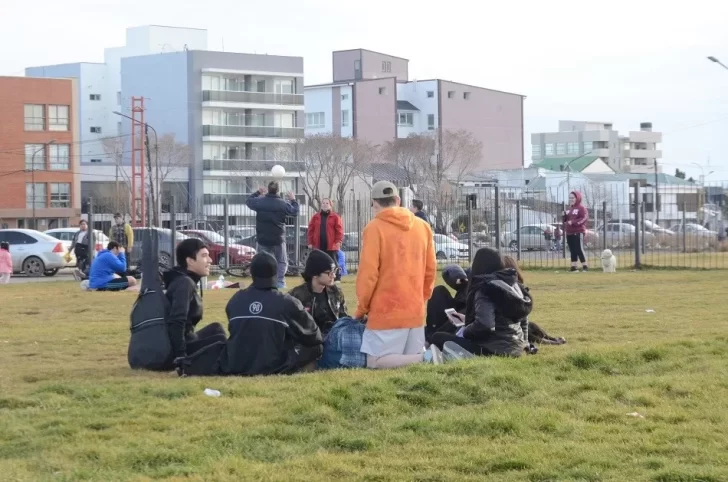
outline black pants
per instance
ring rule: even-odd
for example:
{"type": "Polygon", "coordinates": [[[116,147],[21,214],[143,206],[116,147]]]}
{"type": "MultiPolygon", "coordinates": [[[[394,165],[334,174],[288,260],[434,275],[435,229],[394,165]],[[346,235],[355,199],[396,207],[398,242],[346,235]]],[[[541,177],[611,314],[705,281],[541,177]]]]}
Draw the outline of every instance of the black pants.
{"type": "Polygon", "coordinates": [[[583,243],[584,233],[579,233],[577,234],[571,234],[566,236],[567,242],[569,249],[571,258],[571,262],[576,262],[578,258],[581,263],[586,263],[586,260],[583,248],[583,243]]]}
{"type": "Polygon", "coordinates": [[[441,285],[435,287],[431,297],[427,304],[425,335],[426,341],[432,343],[431,339],[434,334],[440,332],[451,333],[453,334],[458,330],[449,320],[445,312],[446,309],[457,309],[457,303],[446,287],[441,285]]]}
{"type": "Polygon", "coordinates": [[[322,354],[322,346],[320,345],[313,347],[308,347],[297,345],[294,350],[292,358],[293,365],[288,373],[294,373],[299,371],[308,365],[318,360],[322,354]]]}
{"type": "Polygon", "coordinates": [[[432,337],[432,344],[436,345],[441,351],[445,343],[449,341],[453,342],[460,346],[464,349],[477,356],[491,356],[496,354],[486,348],[463,338],[450,333],[439,332],[434,334],[432,337]]]}
{"type": "MultiPolygon", "coordinates": [[[[338,259],[338,251],[325,251],[333,260],[337,268],[339,268],[338,259]]],[[[335,280],[340,282],[341,278],[340,269],[338,271],[337,269],[335,280]]]]}
{"type": "Polygon", "coordinates": [[[188,355],[190,355],[207,346],[220,341],[225,342],[227,338],[223,326],[219,323],[212,323],[195,332],[192,337],[187,339],[186,344],[186,351],[188,355]]]}
{"type": "Polygon", "coordinates": [[[529,321],[528,324],[528,342],[531,344],[536,344],[543,343],[544,340],[549,341],[557,341],[557,338],[550,335],[538,325],[536,323],[529,321]]]}
{"type": "Polygon", "coordinates": [[[183,370],[185,375],[194,376],[210,376],[219,374],[219,359],[226,344],[226,335],[223,326],[219,323],[212,323],[194,333],[193,337],[188,339],[186,343],[186,350],[187,356],[184,360],[183,365],[183,370]]]}

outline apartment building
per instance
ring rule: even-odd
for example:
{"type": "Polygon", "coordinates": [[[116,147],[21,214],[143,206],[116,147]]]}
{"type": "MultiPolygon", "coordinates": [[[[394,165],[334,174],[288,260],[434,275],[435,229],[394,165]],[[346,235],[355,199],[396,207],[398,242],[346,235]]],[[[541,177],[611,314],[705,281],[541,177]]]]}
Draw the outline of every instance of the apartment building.
{"type": "Polygon", "coordinates": [[[634,173],[654,173],[658,162],[662,155],[657,145],[662,142],[662,133],[652,131],[652,124],[648,122],[642,123],[639,131],[630,132],[625,136],[620,136],[619,132],[613,128],[613,124],[608,122],[574,121],[559,121],[559,132],[535,133],[531,135],[532,153],[532,160],[535,165],[547,167],[555,163],[567,166],[573,161],[580,161],[584,158],[592,158],[596,163],[591,166],[593,173],[605,172],[605,165],[615,172],[634,173]]]}
{"type": "Polygon", "coordinates": [[[0,111],[0,164],[2,192],[0,199],[0,228],[29,228],[43,230],[59,227],[66,227],[78,221],[81,213],[80,186],[76,150],[79,143],[78,134],[74,126],[77,114],[76,81],[72,79],[36,79],[21,77],[0,77],[0,103],[4,106],[0,111]]]}
{"type": "Polygon", "coordinates": [[[483,145],[482,156],[475,170],[518,168],[523,167],[523,108],[524,96],[440,79],[409,80],[409,60],[394,56],[362,49],[333,52],[333,82],[329,84],[305,86],[306,135],[327,133],[366,140],[377,145],[413,134],[432,133],[438,137],[448,130],[467,130],[483,145]]]}

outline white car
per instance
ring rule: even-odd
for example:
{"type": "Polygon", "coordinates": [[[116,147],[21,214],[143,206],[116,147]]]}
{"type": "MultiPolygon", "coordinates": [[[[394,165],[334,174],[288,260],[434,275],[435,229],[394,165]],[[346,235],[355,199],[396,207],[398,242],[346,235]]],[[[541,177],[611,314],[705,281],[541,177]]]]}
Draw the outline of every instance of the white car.
{"type": "Polygon", "coordinates": [[[446,235],[439,234],[435,234],[434,237],[436,256],[438,260],[459,259],[467,259],[469,255],[469,247],[466,245],[446,235]]]}
{"type": "MultiPolygon", "coordinates": [[[[56,228],[43,232],[46,234],[61,241],[66,252],[69,252],[74,236],[79,230],[79,228],[56,228]]],[[[110,239],[102,232],[98,230],[94,230],[95,251],[98,253],[106,247],[110,239]]],[[[76,266],[76,260],[75,255],[72,251],[70,254],[71,261],[65,264],[70,267],[76,266]]]]}
{"type": "Polygon", "coordinates": [[[14,273],[24,273],[29,276],[37,277],[42,275],[53,276],[61,269],[65,267],[66,263],[64,256],[66,252],[61,241],[38,231],[26,229],[2,229],[0,233],[0,242],[9,242],[14,273]]]}

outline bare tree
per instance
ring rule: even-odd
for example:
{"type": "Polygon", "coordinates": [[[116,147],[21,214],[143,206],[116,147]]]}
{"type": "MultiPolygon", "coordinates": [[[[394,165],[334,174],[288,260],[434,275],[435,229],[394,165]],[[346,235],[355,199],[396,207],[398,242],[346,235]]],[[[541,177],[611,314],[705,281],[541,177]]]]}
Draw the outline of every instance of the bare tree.
{"type": "Polygon", "coordinates": [[[169,133],[161,136],[152,149],[151,160],[148,164],[150,171],[148,185],[150,189],[150,193],[152,216],[152,224],[156,226],[160,226],[160,221],[159,217],[161,213],[160,207],[162,202],[161,197],[163,187],[166,180],[175,173],[180,174],[188,169],[192,163],[192,155],[190,146],[182,142],[177,142],[175,134],[169,133]]]}
{"type": "MultiPolygon", "coordinates": [[[[115,170],[114,195],[109,197],[114,198],[113,205],[114,212],[124,212],[126,207],[130,206],[131,198],[131,181],[127,172],[123,166],[124,155],[128,153],[129,138],[125,137],[118,136],[101,139],[102,147],[107,157],[113,161],[115,165],[115,170]]],[[[112,206],[108,206],[108,200],[106,208],[112,208],[112,206]]]]}
{"type": "Polygon", "coordinates": [[[406,176],[406,181],[409,187],[423,187],[426,176],[427,167],[430,162],[435,151],[435,139],[432,135],[426,134],[414,134],[414,133],[405,138],[398,138],[385,143],[383,150],[384,157],[390,162],[400,168],[406,176]]]}

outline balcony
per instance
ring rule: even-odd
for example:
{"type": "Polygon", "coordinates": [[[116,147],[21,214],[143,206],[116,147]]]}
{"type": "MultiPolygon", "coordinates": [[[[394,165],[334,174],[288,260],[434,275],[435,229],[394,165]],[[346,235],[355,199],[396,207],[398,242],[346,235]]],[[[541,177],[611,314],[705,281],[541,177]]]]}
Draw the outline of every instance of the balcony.
{"type": "Polygon", "coordinates": [[[274,106],[304,106],[304,95],[300,94],[292,94],[268,92],[227,91],[206,90],[202,92],[203,102],[245,103],[248,104],[264,104],[274,106]]]}
{"type": "Polygon", "coordinates": [[[284,161],[262,160],[228,159],[215,159],[213,160],[207,159],[203,161],[203,171],[207,172],[212,171],[226,171],[230,172],[251,171],[269,171],[274,165],[282,165],[287,172],[299,172],[304,170],[304,164],[299,161],[284,161]]]}
{"type": "Polygon", "coordinates": [[[662,158],[662,150],[646,149],[626,149],[623,157],[627,157],[635,159],[647,159],[651,161],[657,158],[662,158]]]}
{"type": "Polygon", "coordinates": [[[299,139],[304,137],[304,127],[286,127],[264,126],[243,126],[221,125],[202,125],[202,137],[232,137],[255,138],[299,139]]]}

